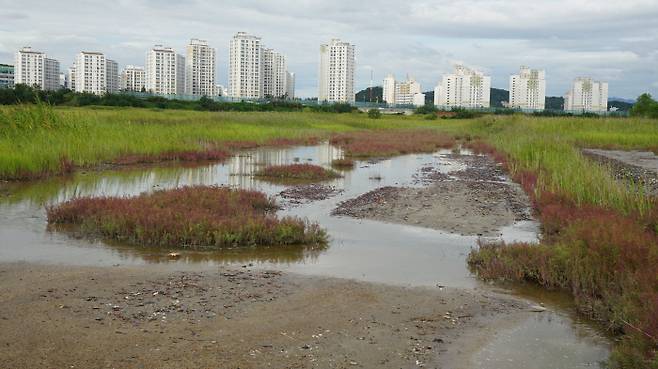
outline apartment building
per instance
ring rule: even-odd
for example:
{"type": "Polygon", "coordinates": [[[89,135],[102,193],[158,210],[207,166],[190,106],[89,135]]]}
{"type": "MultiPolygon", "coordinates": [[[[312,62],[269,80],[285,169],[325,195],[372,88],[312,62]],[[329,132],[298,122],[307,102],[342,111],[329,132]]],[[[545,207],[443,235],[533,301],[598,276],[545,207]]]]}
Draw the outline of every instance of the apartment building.
{"type": "Polygon", "coordinates": [[[490,99],[491,77],[485,75],[481,72],[468,68],[462,65],[455,65],[453,73],[444,75],[441,82],[435,90],[435,104],[439,106],[473,108],[488,108],[490,105],[490,99]]]}
{"type": "Polygon", "coordinates": [[[120,79],[119,86],[120,90],[125,91],[141,92],[141,91],[145,90],[145,85],[146,75],[145,68],[140,66],[127,65],[122,71],[120,75],[120,79]]]}
{"type": "Polygon", "coordinates": [[[228,95],[235,98],[262,98],[264,95],[263,64],[263,54],[261,38],[244,32],[239,32],[230,40],[229,53],[229,76],[228,95]]]}
{"type": "Polygon", "coordinates": [[[10,88],[14,86],[14,66],[12,65],[4,64],[0,64],[0,88],[10,88]]]}
{"type": "Polygon", "coordinates": [[[14,77],[14,84],[23,84],[37,87],[44,90],[55,90],[59,89],[59,62],[54,59],[48,58],[45,53],[34,50],[30,47],[24,47],[15,54],[14,77]]]}
{"type": "Polygon", "coordinates": [[[145,71],[145,86],[147,91],[152,93],[168,95],[185,93],[185,58],[175,52],[173,48],[157,45],[147,52],[145,71]]]}
{"type": "Polygon", "coordinates": [[[545,76],[545,71],[522,66],[518,74],[510,75],[509,88],[509,107],[525,110],[545,110],[546,85],[545,76]]]}
{"type": "Polygon", "coordinates": [[[295,73],[293,73],[286,71],[286,97],[289,99],[294,99],[295,97],[295,77],[296,79],[295,73]]]}
{"type": "Polygon", "coordinates": [[[105,94],[107,91],[107,60],[104,54],[100,52],[81,51],[76,57],[75,64],[75,91],[80,93],[84,92],[99,95],[105,94]]]}
{"type": "Polygon", "coordinates": [[[213,96],[215,92],[216,56],[216,50],[208,45],[207,41],[198,39],[192,39],[186,48],[185,69],[185,94],[199,96],[213,96]]]}
{"type": "Polygon", "coordinates": [[[355,60],[355,46],[343,41],[339,39],[332,39],[329,43],[320,45],[319,89],[318,96],[319,101],[324,102],[340,102],[353,103],[355,100],[354,90],[355,60]]]}
{"type": "Polygon", "coordinates": [[[287,65],[285,56],[280,53],[268,48],[264,48],[262,53],[263,59],[263,93],[265,97],[282,98],[286,96],[287,65]]]}
{"type": "Polygon", "coordinates": [[[106,91],[109,93],[115,93],[119,91],[119,71],[118,64],[115,60],[106,59],[106,91]]]}
{"type": "Polygon", "coordinates": [[[598,113],[607,111],[608,93],[608,82],[596,81],[589,77],[577,77],[574,81],[570,90],[565,94],[564,101],[565,102],[564,109],[566,111],[593,112],[598,113]]]}

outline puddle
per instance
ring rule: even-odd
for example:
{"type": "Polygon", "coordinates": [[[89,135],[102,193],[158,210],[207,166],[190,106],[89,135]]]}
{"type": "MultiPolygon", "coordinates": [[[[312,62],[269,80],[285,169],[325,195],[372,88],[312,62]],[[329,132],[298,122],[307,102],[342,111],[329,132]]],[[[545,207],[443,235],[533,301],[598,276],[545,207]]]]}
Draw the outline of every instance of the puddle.
{"type": "Polygon", "coordinates": [[[610,340],[603,330],[596,328],[575,314],[575,307],[572,299],[564,293],[547,291],[538,287],[527,285],[517,286],[502,291],[521,297],[540,302],[548,309],[544,312],[527,314],[527,318],[514,327],[509,327],[496,332],[495,336],[472,357],[470,367],[492,369],[516,367],[520,368],[537,369],[553,368],[557,369],[584,368],[603,368],[610,350],[610,340]]]}
{"type": "MultiPolygon", "coordinates": [[[[137,248],[100,241],[92,242],[85,239],[73,239],[63,234],[46,231],[45,206],[68,200],[77,196],[127,196],[157,189],[165,189],[188,185],[222,185],[262,191],[270,195],[276,195],[287,187],[260,180],[250,175],[261,166],[305,162],[330,167],[331,161],[342,157],[342,151],[325,143],[315,146],[245,151],[225,163],[191,167],[148,167],[97,172],[77,173],[72,176],[28,183],[12,184],[0,205],[0,239],[4,240],[0,248],[0,262],[20,261],[79,265],[156,264],[169,268],[211,267],[220,264],[238,264],[251,263],[261,267],[282,269],[304,274],[323,275],[402,285],[444,286],[473,288],[479,283],[468,271],[464,262],[466,256],[476,243],[477,238],[410,226],[330,216],[337,203],[360,195],[382,186],[421,186],[413,179],[422,167],[433,166],[444,172],[464,169],[464,165],[448,158],[449,150],[430,154],[406,155],[376,162],[359,161],[353,170],[342,171],[343,177],[325,183],[343,191],[329,199],[288,207],[280,212],[284,215],[295,215],[317,222],[328,231],[331,238],[329,247],[324,251],[304,251],[288,249],[252,250],[237,250],[217,252],[184,252],[184,257],[175,261],[169,260],[161,249],[137,248]]],[[[537,226],[533,221],[503,228],[503,238],[507,240],[536,240],[537,226]]]]}
{"type": "MultiPolygon", "coordinates": [[[[0,262],[28,262],[85,265],[149,265],[182,270],[212,268],[218,265],[244,265],[290,271],[303,274],[339,277],[407,286],[442,286],[465,288],[483,287],[467,269],[465,258],[478,239],[474,236],[462,236],[424,228],[365,220],[329,216],[338,203],[384,186],[421,186],[414,177],[422,167],[432,166],[444,173],[464,169],[464,165],[449,158],[449,151],[441,151],[433,154],[405,155],[373,163],[359,161],[353,170],[341,171],[344,177],[324,183],[343,191],[329,199],[288,207],[280,212],[284,215],[296,215],[319,223],[330,235],[330,246],[322,251],[302,250],[295,248],[245,249],[216,252],[184,252],[178,260],[170,260],[166,255],[167,250],[133,247],[106,242],[72,238],[62,233],[46,231],[45,206],[68,200],[77,196],[127,196],[157,189],[166,189],[189,185],[222,185],[262,191],[274,196],[287,187],[255,179],[251,174],[261,166],[305,162],[330,167],[331,161],[342,157],[342,151],[327,144],[314,146],[246,151],[224,163],[190,167],[174,166],[137,168],[84,173],[79,172],[68,178],[55,178],[27,183],[12,183],[0,189],[0,262]]],[[[580,339],[580,331],[569,314],[546,313],[532,318],[512,330],[502,332],[473,360],[482,368],[512,367],[545,367],[561,356],[566,367],[576,367],[582,363],[605,359],[609,348],[605,345],[580,339]],[[530,362],[541,357],[539,366],[530,362]]],[[[501,229],[503,240],[537,242],[538,223],[525,220],[501,229]]]]}

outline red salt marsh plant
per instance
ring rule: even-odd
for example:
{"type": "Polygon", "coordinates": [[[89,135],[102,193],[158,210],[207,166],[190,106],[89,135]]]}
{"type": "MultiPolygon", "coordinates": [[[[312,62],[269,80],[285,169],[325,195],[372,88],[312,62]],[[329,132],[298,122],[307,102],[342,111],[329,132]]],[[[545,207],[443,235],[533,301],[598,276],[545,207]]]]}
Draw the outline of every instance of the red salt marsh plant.
{"type": "Polygon", "coordinates": [[[75,230],[86,236],[99,237],[137,245],[202,249],[217,249],[244,246],[312,245],[325,245],[326,233],[316,225],[294,217],[278,218],[275,213],[277,206],[273,200],[258,191],[235,190],[223,187],[194,186],[143,194],[133,197],[78,198],[47,208],[48,223],[53,226],[62,225],[73,225],[75,230]]]}
{"type": "Polygon", "coordinates": [[[442,148],[452,148],[456,142],[452,136],[433,131],[423,130],[416,130],[414,131],[377,131],[346,133],[333,136],[330,141],[330,143],[343,149],[347,156],[356,157],[385,157],[412,153],[427,152],[432,152],[442,148]]]}
{"type": "Polygon", "coordinates": [[[500,279],[536,283],[547,288],[566,290],[574,296],[578,309],[593,319],[601,322],[612,332],[619,335],[619,342],[612,354],[609,365],[613,368],[631,368],[658,367],[658,227],[658,204],[655,199],[648,210],[624,213],[612,207],[578,201],[578,195],[564,190],[550,191],[540,187],[540,181],[548,175],[545,169],[527,170],[518,168],[518,161],[483,142],[473,141],[468,147],[477,152],[490,154],[509,167],[516,168],[513,176],[530,196],[542,225],[542,241],[539,245],[519,243],[509,244],[483,244],[469,255],[468,264],[483,279],[500,279]]]}
{"type": "Polygon", "coordinates": [[[279,165],[266,167],[256,172],[255,176],[270,180],[279,181],[284,181],[288,180],[297,181],[317,181],[328,180],[340,177],[340,174],[330,169],[327,169],[320,166],[309,164],[290,164],[286,165],[279,165]]]}

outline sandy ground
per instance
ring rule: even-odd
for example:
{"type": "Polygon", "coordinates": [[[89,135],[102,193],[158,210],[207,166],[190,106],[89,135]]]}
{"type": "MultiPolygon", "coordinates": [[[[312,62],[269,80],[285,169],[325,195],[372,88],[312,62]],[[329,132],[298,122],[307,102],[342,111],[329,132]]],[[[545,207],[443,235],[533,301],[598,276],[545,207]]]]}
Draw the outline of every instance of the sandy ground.
{"type": "Polygon", "coordinates": [[[646,193],[653,196],[658,196],[658,156],[652,152],[611,150],[593,149],[584,149],[583,154],[589,158],[601,164],[609,166],[613,174],[617,179],[631,182],[642,185],[646,193]]]}
{"type": "Polygon", "coordinates": [[[480,290],[469,291],[438,288],[407,288],[328,278],[317,278],[245,269],[196,273],[134,268],[94,268],[34,265],[30,264],[0,264],[0,297],[0,355],[3,368],[266,368],[385,368],[436,367],[443,356],[468,355],[468,349],[454,346],[461,336],[480,332],[483,326],[515,319],[529,309],[526,302],[480,290]]]}
{"type": "Polygon", "coordinates": [[[342,203],[334,210],[334,214],[406,224],[436,229],[464,235],[496,236],[500,235],[500,229],[517,221],[530,219],[529,199],[518,185],[504,181],[504,175],[500,167],[486,156],[454,155],[456,159],[468,165],[466,169],[446,174],[435,171],[431,167],[423,168],[417,177],[417,182],[427,186],[421,188],[399,187],[383,187],[342,203]]]}

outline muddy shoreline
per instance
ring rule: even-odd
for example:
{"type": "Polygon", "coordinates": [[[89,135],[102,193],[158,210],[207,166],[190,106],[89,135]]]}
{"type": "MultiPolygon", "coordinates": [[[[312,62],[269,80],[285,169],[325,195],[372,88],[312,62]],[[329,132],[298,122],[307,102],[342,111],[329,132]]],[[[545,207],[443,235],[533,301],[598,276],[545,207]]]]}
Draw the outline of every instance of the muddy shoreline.
{"type": "Polygon", "coordinates": [[[148,368],[177,368],[184,367],[297,368],[404,367],[417,366],[434,367],[442,356],[457,349],[453,344],[461,336],[480,329],[483,320],[490,322],[516,321],[528,313],[528,304],[515,298],[484,291],[443,288],[409,288],[331,278],[308,277],[272,271],[221,268],[211,272],[175,272],[151,268],[94,268],[13,263],[0,265],[1,292],[0,319],[3,333],[0,339],[0,354],[5,368],[96,367],[148,368]]]}
{"type": "Polygon", "coordinates": [[[416,176],[415,182],[425,187],[381,187],[355,198],[340,203],[332,213],[334,215],[376,220],[425,227],[462,235],[474,235],[488,237],[500,236],[501,228],[522,221],[532,219],[529,198],[518,185],[507,180],[503,171],[492,159],[482,156],[451,154],[452,158],[464,164],[466,168],[446,173],[441,172],[431,167],[423,167],[416,176]]]}

